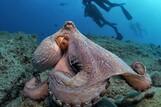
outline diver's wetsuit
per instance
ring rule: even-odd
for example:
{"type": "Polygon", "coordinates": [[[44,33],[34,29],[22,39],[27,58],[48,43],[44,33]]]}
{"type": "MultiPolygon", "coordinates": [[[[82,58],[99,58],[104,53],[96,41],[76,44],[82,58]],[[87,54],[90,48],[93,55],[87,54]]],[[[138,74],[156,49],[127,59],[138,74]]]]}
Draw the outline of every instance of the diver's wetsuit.
{"type": "Polygon", "coordinates": [[[92,1],[94,2],[103,9],[108,12],[112,7],[120,6],[123,5],[124,3],[112,3],[112,2],[110,2],[109,0],[83,0],[83,3],[84,5],[90,2],[92,2],[92,1]],[[106,4],[108,4],[106,5],[106,4]],[[107,5],[109,5],[107,6],[107,5]]]}
{"type": "Polygon", "coordinates": [[[94,22],[100,27],[102,27],[107,24],[108,25],[112,28],[113,28],[113,29],[115,32],[117,36],[116,35],[116,39],[121,40],[123,39],[123,35],[122,37],[121,33],[119,33],[117,27],[114,26],[117,24],[109,22],[103,17],[103,16],[97,7],[93,4],[92,4],[91,0],[84,0],[82,1],[87,1],[82,3],[86,6],[85,7],[84,15],[87,16],[91,17],[94,22]]]}
{"type": "Polygon", "coordinates": [[[106,24],[112,27],[114,27],[112,26],[116,24],[112,23],[111,23],[106,20],[98,9],[94,4],[90,3],[89,3],[87,4],[86,5],[85,10],[84,14],[85,12],[85,16],[88,16],[92,18],[93,20],[94,21],[95,21],[98,26],[101,27],[102,27],[106,24]]]}

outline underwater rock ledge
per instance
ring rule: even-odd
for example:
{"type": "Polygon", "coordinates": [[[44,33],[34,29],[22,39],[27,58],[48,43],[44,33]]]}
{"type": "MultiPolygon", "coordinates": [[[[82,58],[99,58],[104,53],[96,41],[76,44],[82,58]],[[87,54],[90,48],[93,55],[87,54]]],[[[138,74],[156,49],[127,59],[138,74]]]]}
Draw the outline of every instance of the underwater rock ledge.
{"type": "MultiPolygon", "coordinates": [[[[18,107],[22,107],[23,104],[21,106],[19,102],[24,103],[21,98],[20,95],[25,82],[30,79],[35,71],[34,70],[31,63],[32,55],[34,51],[37,46],[37,41],[35,36],[33,35],[21,33],[15,33],[1,32],[0,35],[0,106],[8,107],[12,107],[13,105],[18,107]]],[[[130,65],[133,61],[139,61],[145,64],[147,68],[148,73],[151,73],[155,71],[161,72],[161,65],[160,61],[161,57],[161,48],[158,46],[151,44],[140,44],[129,41],[119,41],[109,37],[89,36],[87,37],[91,39],[91,40],[105,48],[114,53],[120,57],[126,62],[130,65]]],[[[118,82],[117,79],[113,78],[110,81],[112,85],[108,88],[109,90],[106,95],[107,97],[115,99],[118,95],[123,96],[127,96],[127,93],[129,93],[134,90],[129,86],[128,86],[124,80],[118,82]]],[[[158,95],[161,95],[160,91],[156,91],[161,89],[161,88],[157,87],[153,88],[154,92],[155,91],[157,95],[158,96],[147,100],[146,99],[142,101],[135,107],[140,107],[143,105],[147,105],[146,103],[150,104],[147,102],[153,102],[152,104],[154,104],[156,100],[158,104],[159,99],[158,95]]],[[[44,78],[44,73],[39,74],[44,78]]],[[[37,104],[38,107],[42,106],[42,104],[38,105],[37,104]]],[[[154,107],[159,107],[155,104],[156,106],[154,107]]]]}

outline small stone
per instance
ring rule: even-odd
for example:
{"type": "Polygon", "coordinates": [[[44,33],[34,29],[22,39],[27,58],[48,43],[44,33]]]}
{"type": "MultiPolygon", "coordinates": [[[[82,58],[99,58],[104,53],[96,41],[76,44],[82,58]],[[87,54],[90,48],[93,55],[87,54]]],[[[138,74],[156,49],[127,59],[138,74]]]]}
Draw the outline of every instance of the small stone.
{"type": "Polygon", "coordinates": [[[152,73],[151,76],[153,86],[160,87],[161,87],[161,72],[156,71],[152,73]]]}
{"type": "Polygon", "coordinates": [[[106,97],[103,97],[101,101],[99,101],[96,105],[95,103],[94,107],[117,107],[117,106],[113,101],[106,97]]]}
{"type": "Polygon", "coordinates": [[[140,92],[134,91],[130,91],[132,92],[129,92],[127,96],[117,96],[115,100],[115,103],[120,107],[120,106],[123,107],[129,107],[130,105],[130,107],[135,104],[142,100],[144,97],[140,92]]]}
{"type": "Polygon", "coordinates": [[[142,101],[142,100],[152,98],[154,96],[155,92],[152,90],[150,89],[144,92],[130,91],[132,92],[128,93],[128,95],[124,97],[125,96],[120,96],[116,97],[115,102],[119,107],[130,107],[135,105],[142,101]]]}

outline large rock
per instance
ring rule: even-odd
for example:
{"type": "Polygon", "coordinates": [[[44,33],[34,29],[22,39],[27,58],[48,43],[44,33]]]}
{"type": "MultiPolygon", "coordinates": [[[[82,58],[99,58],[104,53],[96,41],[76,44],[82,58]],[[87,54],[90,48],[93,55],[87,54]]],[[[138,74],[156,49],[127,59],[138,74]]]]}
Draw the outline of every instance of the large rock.
{"type": "Polygon", "coordinates": [[[153,86],[160,87],[161,87],[161,72],[155,71],[151,73],[151,77],[153,85],[153,86]]]}
{"type": "Polygon", "coordinates": [[[161,107],[161,88],[157,88],[153,87],[152,90],[156,92],[155,93],[154,97],[147,99],[142,100],[142,101],[135,106],[136,107],[161,107]]]}

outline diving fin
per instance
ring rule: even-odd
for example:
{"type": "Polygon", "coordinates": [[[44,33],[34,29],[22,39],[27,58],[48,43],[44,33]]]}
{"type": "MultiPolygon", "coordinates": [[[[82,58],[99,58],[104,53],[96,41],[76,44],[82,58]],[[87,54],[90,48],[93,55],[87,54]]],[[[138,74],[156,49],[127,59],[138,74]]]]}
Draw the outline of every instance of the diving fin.
{"type": "Polygon", "coordinates": [[[133,17],[132,16],[123,6],[120,6],[122,11],[125,16],[127,20],[132,20],[133,17]]]}
{"type": "Polygon", "coordinates": [[[117,32],[117,35],[115,39],[120,40],[124,39],[123,38],[123,35],[121,33],[117,32]]]}

